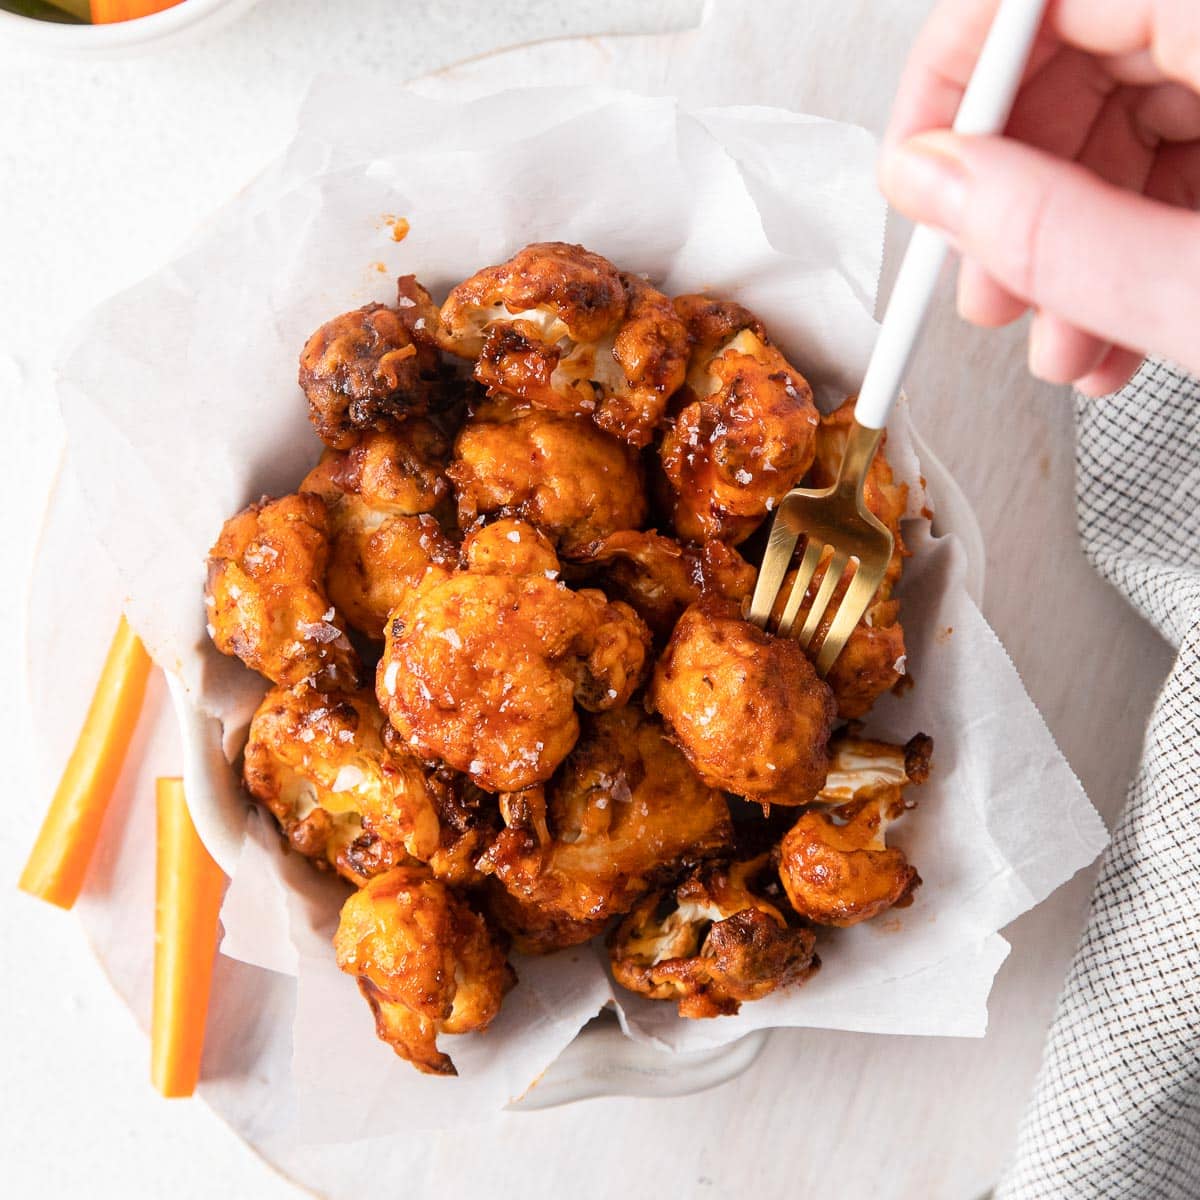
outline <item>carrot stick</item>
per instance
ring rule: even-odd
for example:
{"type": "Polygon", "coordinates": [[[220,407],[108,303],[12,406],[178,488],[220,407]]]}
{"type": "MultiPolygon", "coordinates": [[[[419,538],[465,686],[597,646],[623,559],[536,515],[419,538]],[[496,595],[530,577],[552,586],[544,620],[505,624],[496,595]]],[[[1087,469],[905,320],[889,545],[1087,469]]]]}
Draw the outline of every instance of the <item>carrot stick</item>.
{"type": "Polygon", "coordinates": [[[112,23],[136,19],[156,13],[179,4],[182,0],[90,0],[91,21],[95,24],[112,23]]]}
{"type": "Polygon", "coordinates": [[[79,893],[125,756],[136,725],[152,661],[123,617],[115,634],[78,739],[66,767],[19,882],[21,890],[63,908],[71,908],[79,893]]]}
{"type": "Polygon", "coordinates": [[[159,778],[156,787],[157,816],[156,920],[151,1072],[152,1083],[165,1098],[186,1097],[193,1093],[200,1071],[224,877],[198,837],[185,802],[181,779],[159,778]]]}

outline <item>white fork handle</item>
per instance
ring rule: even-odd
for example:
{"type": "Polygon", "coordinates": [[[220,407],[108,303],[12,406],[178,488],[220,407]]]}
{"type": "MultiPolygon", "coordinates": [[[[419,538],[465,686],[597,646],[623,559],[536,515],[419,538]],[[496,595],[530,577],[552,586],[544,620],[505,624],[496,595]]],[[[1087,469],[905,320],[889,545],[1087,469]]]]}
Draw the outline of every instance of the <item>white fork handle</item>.
{"type": "MultiPolygon", "coordinates": [[[[876,429],[885,427],[919,337],[948,247],[942,235],[923,225],[914,230],[895,281],[856,404],[855,418],[861,425],[876,429]]],[[[963,134],[994,134],[1003,130],[1043,15],[1047,0],[1002,0],[958,109],[952,129],[963,134]]]]}

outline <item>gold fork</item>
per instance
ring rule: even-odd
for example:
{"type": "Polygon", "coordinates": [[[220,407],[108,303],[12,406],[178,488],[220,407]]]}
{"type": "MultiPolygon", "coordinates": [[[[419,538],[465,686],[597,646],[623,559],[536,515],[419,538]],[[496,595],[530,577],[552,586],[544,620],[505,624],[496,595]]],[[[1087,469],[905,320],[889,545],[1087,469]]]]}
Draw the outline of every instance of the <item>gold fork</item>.
{"type": "MultiPolygon", "coordinates": [[[[773,523],[748,615],[755,624],[767,629],[801,536],[805,539],[801,561],[775,630],[780,636],[790,635],[818,567],[828,563],[805,619],[796,635],[810,656],[816,636],[825,625],[826,611],[849,567],[853,572],[815,656],[816,671],[823,677],[835,661],[878,590],[893,550],[892,532],[866,508],[863,492],[865,479],[902,382],[948,249],[944,237],[930,228],[917,227],[907,247],[856,402],[855,415],[836,481],[828,489],[793,489],[784,497],[773,523]]],[[[1002,0],[956,114],[954,131],[967,134],[991,134],[1003,130],[1045,7],[1045,0],[1002,0]]]]}
{"type": "Polygon", "coordinates": [[[827,567],[797,638],[806,650],[811,647],[833,596],[848,566],[853,565],[853,575],[818,651],[815,664],[818,675],[825,675],[878,590],[893,550],[893,533],[866,506],[863,493],[864,480],[883,432],[854,421],[836,482],[824,490],[794,489],[785,496],[774,520],[748,614],[752,622],[766,628],[792,561],[797,542],[803,535],[806,546],[775,632],[780,636],[790,635],[818,567],[829,554],[827,567]]]}

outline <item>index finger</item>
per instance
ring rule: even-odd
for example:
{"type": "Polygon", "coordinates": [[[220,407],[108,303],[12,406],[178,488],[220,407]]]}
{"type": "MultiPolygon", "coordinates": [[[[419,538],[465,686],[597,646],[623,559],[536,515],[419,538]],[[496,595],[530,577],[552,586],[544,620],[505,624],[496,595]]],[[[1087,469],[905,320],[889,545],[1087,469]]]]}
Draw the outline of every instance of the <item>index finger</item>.
{"type": "MultiPolygon", "coordinates": [[[[1114,77],[1133,82],[1159,82],[1168,78],[1200,92],[1200,11],[1193,0],[1050,0],[1042,29],[1035,42],[1024,77],[1028,81],[1065,43],[1107,60],[1114,77]]],[[[939,0],[917,38],[903,73],[884,140],[885,149],[922,131],[950,127],[1000,0],[939,0]]]]}
{"type": "MultiPolygon", "coordinates": [[[[893,105],[884,140],[885,149],[927,129],[950,128],[1000,0],[940,0],[925,23],[909,55],[893,105]]],[[[1036,73],[1054,53],[1061,41],[1044,25],[1034,44],[1024,75],[1026,80],[1036,73]]]]}

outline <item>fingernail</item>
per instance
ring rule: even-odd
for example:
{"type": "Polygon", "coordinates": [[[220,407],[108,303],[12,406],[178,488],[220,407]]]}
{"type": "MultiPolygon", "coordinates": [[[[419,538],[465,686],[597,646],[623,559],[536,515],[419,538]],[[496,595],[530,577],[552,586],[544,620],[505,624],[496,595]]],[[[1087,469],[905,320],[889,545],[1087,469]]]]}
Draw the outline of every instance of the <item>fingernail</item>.
{"type": "Polygon", "coordinates": [[[894,206],[914,220],[931,225],[950,233],[957,233],[963,221],[967,198],[967,176],[964,166],[953,150],[953,136],[945,133],[920,134],[886,152],[881,169],[881,180],[885,192],[894,206]]]}

